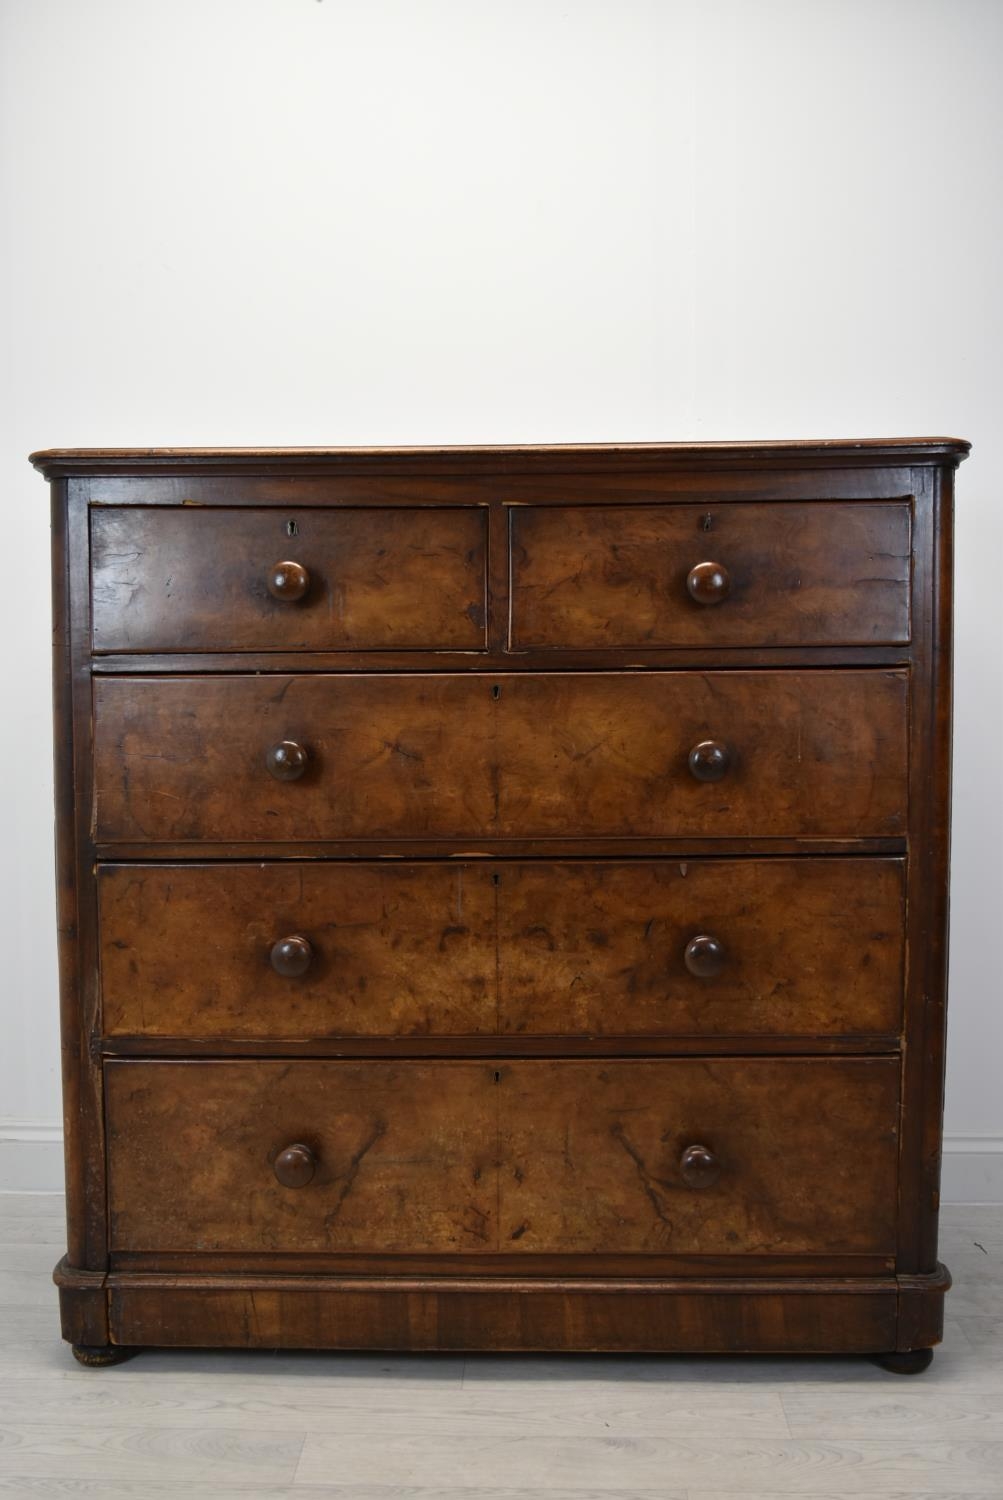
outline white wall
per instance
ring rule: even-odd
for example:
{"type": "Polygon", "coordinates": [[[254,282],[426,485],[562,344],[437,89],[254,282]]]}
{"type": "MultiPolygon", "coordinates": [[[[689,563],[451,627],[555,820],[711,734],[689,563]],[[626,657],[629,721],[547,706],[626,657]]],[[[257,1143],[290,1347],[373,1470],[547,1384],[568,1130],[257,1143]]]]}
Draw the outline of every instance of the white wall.
{"type": "Polygon", "coordinates": [[[1000,980],[1001,872],[1001,473],[1003,454],[1000,143],[1003,126],[1003,5],[993,0],[218,0],[2,0],[5,360],[0,461],[3,838],[0,842],[0,1185],[58,1186],[56,989],[53,952],[46,488],[25,459],[38,446],[546,441],[960,434],[976,444],[959,477],[956,775],[947,1195],[1003,1198],[1003,985],[1000,980]]]}

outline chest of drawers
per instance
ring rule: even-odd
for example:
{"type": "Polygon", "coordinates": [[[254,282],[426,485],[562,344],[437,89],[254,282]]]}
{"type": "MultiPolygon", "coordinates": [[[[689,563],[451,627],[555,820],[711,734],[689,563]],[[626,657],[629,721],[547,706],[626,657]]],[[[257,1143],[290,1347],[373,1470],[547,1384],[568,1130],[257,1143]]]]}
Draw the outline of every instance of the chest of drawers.
{"type": "Polygon", "coordinates": [[[52,484],[58,893],[69,1252],[56,1270],[64,1334],[83,1363],[106,1363],[141,1345],[419,1349],[862,1352],[917,1370],[940,1335],[947,1274],[936,1258],[944,1031],[950,735],[951,503],[962,441],[924,441],[446,450],[52,450],[32,457],[52,484]]]}

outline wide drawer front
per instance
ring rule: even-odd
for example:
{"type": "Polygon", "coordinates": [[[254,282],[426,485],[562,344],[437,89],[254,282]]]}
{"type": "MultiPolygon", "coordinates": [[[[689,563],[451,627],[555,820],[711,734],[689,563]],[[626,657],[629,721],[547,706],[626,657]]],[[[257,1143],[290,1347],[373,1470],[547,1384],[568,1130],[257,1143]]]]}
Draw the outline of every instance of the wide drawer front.
{"type": "Polygon", "coordinates": [[[909,640],[911,515],[909,503],[707,503],[702,505],[586,506],[522,506],[511,509],[512,647],[599,648],[673,646],[791,646],[895,643],[909,640]]]}
{"type": "Polygon", "coordinates": [[[98,871],[103,1029],[107,1036],[306,1040],[335,1037],[473,1035],[841,1036],[895,1033],[901,1021],[903,950],[903,864],[897,859],[842,857],[620,862],[274,863],[211,865],[110,865],[98,871]]]}
{"type": "Polygon", "coordinates": [[[108,1062],[106,1076],[111,1250],[115,1251],[260,1251],[411,1253],[509,1253],[890,1254],[895,1248],[896,1158],[899,1070],[893,1059],[716,1061],[347,1062],[329,1061],[108,1062]]]}
{"type": "Polygon", "coordinates": [[[94,679],[95,833],[98,842],[583,837],[903,836],[906,825],[907,753],[906,672],[871,670],[502,674],[108,677],[94,679]]]}
{"type": "Polygon", "coordinates": [[[234,509],[94,507],[91,514],[93,644],[100,652],[250,650],[484,649],[485,643],[486,509],[477,507],[234,509]]]}

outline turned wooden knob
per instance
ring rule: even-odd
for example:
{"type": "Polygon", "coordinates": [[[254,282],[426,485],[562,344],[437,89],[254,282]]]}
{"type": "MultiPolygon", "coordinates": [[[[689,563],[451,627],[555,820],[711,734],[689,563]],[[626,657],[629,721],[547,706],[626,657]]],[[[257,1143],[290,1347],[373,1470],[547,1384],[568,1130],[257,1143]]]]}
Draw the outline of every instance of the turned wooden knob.
{"type": "Polygon", "coordinates": [[[708,739],[695,745],[689,753],[688,760],[689,769],[694,778],[702,782],[715,782],[721,780],[731,765],[731,752],[725,743],[708,739]]]}
{"type": "Polygon", "coordinates": [[[686,583],[688,591],[692,599],[699,604],[711,605],[722,602],[729,595],[731,583],[730,576],[726,568],[717,562],[706,561],[697,564],[688,572],[686,583]]]}
{"type": "Polygon", "coordinates": [[[314,951],[310,942],[302,936],[295,935],[279,939],[273,946],[270,955],[271,964],[275,972],[284,977],[299,977],[307,972],[313,959],[314,951]]]}
{"type": "Polygon", "coordinates": [[[307,1185],[314,1176],[318,1160],[310,1147],[301,1143],[295,1143],[288,1146],[278,1153],[273,1164],[273,1170],[278,1181],[283,1187],[298,1188],[307,1185]]]}
{"type": "Polygon", "coordinates": [[[310,585],[310,577],[307,569],[297,562],[288,560],[276,563],[271,569],[267,581],[269,593],[276,599],[282,602],[296,602],[305,597],[310,585]]]}
{"type": "Polygon", "coordinates": [[[680,1159],[680,1169],[683,1179],[689,1187],[699,1190],[713,1185],[720,1176],[720,1162],[714,1153],[704,1145],[694,1144],[684,1150],[680,1159]]]}
{"type": "Polygon", "coordinates": [[[726,955],[725,947],[718,938],[710,934],[697,934],[686,945],[683,956],[685,965],[690,974],[702,978],[711,978],[720,974],[724,966],[726,955]]]}
{"type": "Polygon", "coordinates": [[[270,747],[266,753],[265,762],[269,773],[277,780],[284,782],[294,781],[301,778],[307,768],[309,758],[308,751],[300,744],[291,740],[283,740],[270,747]]]}

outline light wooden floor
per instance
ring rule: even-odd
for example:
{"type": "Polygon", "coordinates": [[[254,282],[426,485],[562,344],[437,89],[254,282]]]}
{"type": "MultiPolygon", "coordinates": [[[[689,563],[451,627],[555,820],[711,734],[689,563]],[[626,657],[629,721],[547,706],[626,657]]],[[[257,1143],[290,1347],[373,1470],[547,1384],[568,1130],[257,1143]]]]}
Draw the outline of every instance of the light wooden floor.
{"type": "Polygon", "coordinates": [[[54,1195],[0,1195],[0,1496],[247,1500],[533,1500],[778,1500],[782,1497],[924,1500],[1003,1496],[1003,1208],[949,1208],[944,1215],[941,1253],[954,1272],[946,1340],[926,1375],[892,1377],[861,1359],[781,1359],[438,1357],[290,1353],[150,1352],[108,1370],[82,1370],[60,1342],[51,1268],[62,1252],[62,1199],[54,1195]]]}

